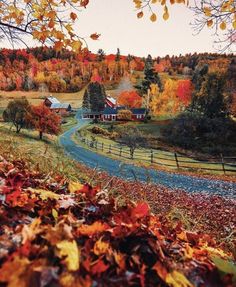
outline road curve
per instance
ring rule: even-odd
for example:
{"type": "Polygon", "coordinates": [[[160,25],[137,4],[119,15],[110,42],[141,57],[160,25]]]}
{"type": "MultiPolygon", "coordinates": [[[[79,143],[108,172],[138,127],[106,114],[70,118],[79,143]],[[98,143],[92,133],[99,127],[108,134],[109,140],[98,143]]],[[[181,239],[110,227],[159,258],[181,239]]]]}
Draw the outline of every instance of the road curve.
{"type": "Polygon", "coordinates": [[[88,150],[80,146],[72,140],[73,134],[79,129],[87,125],[88,121],[81,119],[80,112],[78,112],[76,116],[78,121],[77,125],[73,127],[60,136],[59,141],[60,144],[64,149],[67,155],[81,163],[82,163],[91,168],[97,168],[107,172],[108,174],[117,176],[127,180],[134,180],[145,181],[151,178],[151,181],[171,189],[181,189],[190,192],[202,192],[210,194],[215,194],[234,199],[236,199],[236,183],[228,182],[220,180],[211,180],[184,175],[171,173],[152,169],[147,169],[129,164],[124,163],[118,160],[115,160],[88,150]]]}

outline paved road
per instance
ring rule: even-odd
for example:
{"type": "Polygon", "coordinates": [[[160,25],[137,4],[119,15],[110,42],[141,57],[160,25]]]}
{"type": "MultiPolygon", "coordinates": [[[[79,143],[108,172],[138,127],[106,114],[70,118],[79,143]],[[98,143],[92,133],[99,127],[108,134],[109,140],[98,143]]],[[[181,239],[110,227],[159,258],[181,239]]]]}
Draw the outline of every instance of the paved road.
{"type": "Polygon", "coordinates": [[[172,189],[181,189],[190,192],[201,192],[220,195],[236,199],[236,183],[227,182],[219,180],[211,180],[183,175],[170,173],[151,169],[147,169],[129,164],[122,163],[121,161],[112,159],[96,153],[79,146],[79,145],[72,140],[72,135],[79,129],[88,124],[88,120],[82,120],[79,111],[76,116],[78,124],[63,134],[59,139],[60,143],[64,148],[67,154],[72,158],[92,168],[97,168],[105,171],[112,175],[114,175],[128,180],[132,180],[136,179],[140,181],[146,181],[148,176],[154,182],[165,186],[172,189]]]}

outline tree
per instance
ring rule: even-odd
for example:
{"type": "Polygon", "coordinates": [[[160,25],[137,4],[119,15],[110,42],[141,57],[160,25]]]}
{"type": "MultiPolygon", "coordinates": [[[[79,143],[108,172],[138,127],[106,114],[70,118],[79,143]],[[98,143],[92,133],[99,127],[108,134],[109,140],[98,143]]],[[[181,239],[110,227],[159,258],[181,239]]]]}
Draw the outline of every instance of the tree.
{"type": "Polygon", "coordinates": [[[226,93],[226,80],[224,75],[217,73],[208,73],[205,79],[202,83],[200,90],[196,92],[194,96],[194,100],[192,103],[191,110],[199,113],[207,117],[211,118],[224,117],[222,118],[228,117],[229,113],[229,104],[230,99],[226,93]]]}
{"type": "Polygon", "coordinates": [[[98,62],[102,62],[105,58],[105,54],[104,50],[100,49],[99,49],[97,53],[97,60],[98,62]]]}
{"type": "Polygon", "coordinates": [[[128,108],[140,108],[142,105],[142,99],[136,91],[132,90],[133,91],[124,91],[118,96],[118,100],[119,105],[124,106],[128,108]]]}
{"type": "Polygon", "coordinates": [[[16,99],[8,103],[8,105],[6,109],[3,113],[3,117],[4,121],[11,122],[15,126],[17,134],[18,133],[19,133],[22,128],[26,126],[26,122],[25,117],[29,109],[29,103],[27,99],[16,99]]]}
{"type": "Polygon", "coordinates": [[[121,135],[118,141],[122,144],[128,146],[130,151],[130,155],[131,159],[133,159],[135,150],[140,147],[144,147],[146,144],[146,140],[144,136],[141,132],[140,130],[135,127],[126,127],[124,131],[122,131],[121,135]]]}
{"type": "Polygon", "coordinates": [[[115,61],[118,62],[120,61],[120,50],[121,49],[117,48],[117,53],[116,54],[115,61]]]}
{"type": "Polygon", "coordinates": [[[158,73],[154,71],[153,64],[153,62],[151,56],[149,55],[145,62],[144,75],[144,79],[141,84],[142,85],[137,85],[136,88],[143,94],[147,94],[152,84],[157,84],[160,90],[162,90],[162,85],[161,80],[158,73]]]}
{"type": "Polygon", "coordinates": [[[61,117],[47,107],[43,104],[36,106],[31,106],[29,111],[27,114],[26,119],[29,126],[35,129],[39,132],[39,138],[41,139],[43,138],[43,134],[46,133],[56,135],[60,132],[61,117]]]}
{"type": "Polygon", "coordinates": [[[185,107],[186,107],[190,104],[193,90],[193,85],[191,81],[191,80],[186,79],[188,80],[179,80],[177,84],[178,84],[177,91],[177,95],[180,101],[183,105],[185,107]]]}
{"type": "Polygon", "coordinates": [[[171,79],[168,79],[165,83],[163,92],[159,92],[157,89],[157,93],[153,95],[152,99],[151,100],[151,109],[153,114],[156,115],[173,115],[179,112],[181,108],[180,100],[179,99],[177,95],[178,82],[171,79]]]}
{"type": "MultiPolygon", "coordinates": [[[[56,0],[52,1],[38,0],[21,0],[17,1],[13,0],[1,0],[0,21],[0,36],[10,41],[12,44],[21,42],[25,43],[23,39],[23,35],[28,35],[44,44],[46,43],[51,44],[53,43],[58,50],[64,47],[70,47],[77,52],[81,47],[83,39],[77,35],[74,30],[74,24],[77,18],[78,10],[87,6],[90,0],[56,0]],[[68,9],[71,13],[65,13],[68,9]]],[[[99,35],[97,34],[92,34],[90,38],[96,40],[99,35]]]]}
{"type": "Polygon", "coordinates": [[[104,108],[105,107],[106,95],[105,89],[103,85],[97,82],[91,82],[85,91],[83,99],[83,108],[90,109],[91,111],[98,112],[102,111],[104,108]]]}

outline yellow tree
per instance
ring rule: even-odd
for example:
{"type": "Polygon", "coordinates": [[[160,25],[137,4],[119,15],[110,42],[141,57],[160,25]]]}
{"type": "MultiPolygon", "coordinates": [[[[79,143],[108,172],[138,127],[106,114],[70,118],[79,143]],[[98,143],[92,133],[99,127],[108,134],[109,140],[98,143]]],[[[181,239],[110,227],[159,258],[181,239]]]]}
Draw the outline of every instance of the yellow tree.
{"type": "Polygon", "coordinates": [[[153,95],[150,106],[151,110],[154,115],[173,115],[180,111],[181,106],[179,100],[177,96],[177,91],[178,85],[177,81],[171,80],[173,79],[169,79],[165,82],[164,89],[164,90],[161,94],[158,90],[155,95],[153,95]]]}

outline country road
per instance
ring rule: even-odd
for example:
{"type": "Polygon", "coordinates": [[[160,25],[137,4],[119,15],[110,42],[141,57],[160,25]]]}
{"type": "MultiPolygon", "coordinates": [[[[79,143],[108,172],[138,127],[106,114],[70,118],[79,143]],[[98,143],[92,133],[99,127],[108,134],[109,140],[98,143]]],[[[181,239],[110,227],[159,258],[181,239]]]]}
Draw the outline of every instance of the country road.
{"type": "Polygon", "coordinates": [[[211,180],[184,175],[171,173],[152,169],[148,169],[124,163],[118,160],[115,160],[86,149],[80,146],[72,140],[73,134],[79,129],[88,124],[88,120],[82,120],[79,111],[76,116],[78,121],[77,125],[73,127],[60,136],[59,141],[60,144],[64,149],[67,155],[81,163],[82,163],[91,168],[95,168],[105,171],[109,174],[129,180],[133,180],[146,181],[148,177],[153,182],[160,184],[171,189],[180,189],[189,192],[202,192],[210,194],[215,194],[234,199],[236,199],[236,183],[233,183],[220,180],[211,180]]]}

